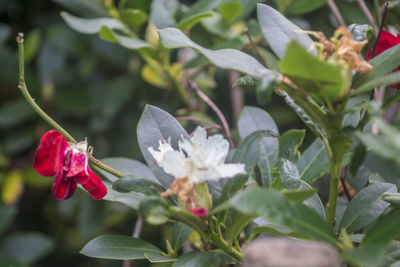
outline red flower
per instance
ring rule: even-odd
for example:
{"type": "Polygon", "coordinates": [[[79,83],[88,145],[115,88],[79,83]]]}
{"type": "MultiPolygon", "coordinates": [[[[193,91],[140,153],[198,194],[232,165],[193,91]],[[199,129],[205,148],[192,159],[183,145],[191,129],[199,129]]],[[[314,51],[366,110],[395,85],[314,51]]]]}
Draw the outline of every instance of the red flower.
{"type": "Polygon", "coordinates": [[[102,199],[107,194],[107,189],[98,176],[90,170],[86,153],[87,142],[81,142],[70,146],[64,136],[56,130],[51,130],[44,134],[40,142],[40,144],[36,152],[33,165],[36,171],[43,176],[56,176],[52,189],[53,195],[58,200],[66,199],[71,197],[77,186],[77,183],[81,184],[83,188],[87,190],[92,198],[98,200],[102,199]]]}
{"type": "Polygon", "coordinates": [[[207,208],[203,207],[198,207],[200,208],[194,208],[190,210],[191,213],[199,217],[204,217],[208,215],[208,211],[207,208]]]}
{"type": "MultiPolygon", "coordinates": [[[[398,33],[397,37],[386,31],[382,31],[380,38],[378,42],[377,47],[375,52],[375,56],[378,55],[388,49],[399,44],[400,44],[400,36],[398,33]]],[[[372,49],[369,49],[366,54],[366,59],[369,61],[372,57],[372,49]]],[[[397,84],[391,84],[390,87],[400,89],[400,83],[395,83],[397,84]]],[[[392,72],[398,71],[400,70],[399,66],[392,72]]]]}

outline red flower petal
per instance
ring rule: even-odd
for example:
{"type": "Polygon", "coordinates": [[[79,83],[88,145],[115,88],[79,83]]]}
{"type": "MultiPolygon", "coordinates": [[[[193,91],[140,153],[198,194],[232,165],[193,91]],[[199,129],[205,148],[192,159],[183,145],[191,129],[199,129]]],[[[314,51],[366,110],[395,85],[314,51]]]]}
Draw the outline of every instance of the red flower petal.
{"type": "Polygon", "coordinates": [[[51,130],[44,134],[40,142],[40,144],[37,150],[34,158],[34,162],[33,166],[38,173],[44,176],[53,176],[60,172],[63,167],[63,163],[65,159],[65,153],[69,146],[65,138],[62,134],[55,130],[51,130]]]}
{"type": "Polygon", "coordinates": [[[198,207],[200,208],[194,208],[190,210],[191,213],[199,217],[204,217],[208,215],[208,211],[207,208],[203,207],[198,207]]]}
{"type": "Polygon", "coordinates": [[[72,148],[70,155],[70,164],[68,167],[68,171],[65,176],[67,177],[82,176],[88,177],[88,173],[89,174],[87,170],[88,166],[87,158],[86,154],[81,152],[75,151],[72,148]]]}
{"type": "Polygon", "coordinates": [[[74,192],[76,188],[76,182],[72,179],[67,179],[63,176],[63,172],[61,171],[57,176],[54,183],[52,187],[53,196],[58,200],[62,200],[71,197],[74,192]]]}
{"type": "Polygon", "coordinates": [[[89,169],[88,168],[89,174],[89,178],[87,183],[83,184],[82,183],[83,188],[87,190],[92,198],[96,200],[100,200],[106,195],[107,191],[107,189],[100,178],[93,172],[89,169]]]}

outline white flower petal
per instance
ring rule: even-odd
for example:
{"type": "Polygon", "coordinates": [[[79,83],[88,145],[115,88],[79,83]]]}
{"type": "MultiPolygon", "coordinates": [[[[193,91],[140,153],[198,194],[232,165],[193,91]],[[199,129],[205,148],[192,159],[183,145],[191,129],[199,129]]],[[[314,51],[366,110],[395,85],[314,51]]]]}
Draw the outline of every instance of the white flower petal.
{"type": "Polygon", "coordinates": [[[164,154],[164,158],[163,159],[159,164],[160,168],[161,166],[165,172],[173,176],[178,179],[186,177],[188,173],[188,168],[190,168],[190,164],[181,151],[169,151],[164,154]]]}

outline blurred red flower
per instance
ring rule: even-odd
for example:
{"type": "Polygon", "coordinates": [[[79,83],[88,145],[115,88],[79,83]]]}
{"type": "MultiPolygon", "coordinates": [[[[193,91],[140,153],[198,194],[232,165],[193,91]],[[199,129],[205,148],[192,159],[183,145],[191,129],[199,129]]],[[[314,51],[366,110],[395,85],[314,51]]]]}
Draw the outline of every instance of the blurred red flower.
{"type": "Polygon", "coordinates": [[[208,215],[208,211],[207,208],[203,207],[198,207],[200,208],[194,208],[190,210],[191,213],[199,217],[204,217],[208,215]]]}
{"type": "MultiPolygon", "coordinates": [[[[389,32],[385,31],[382,31],[381,35],[376,48],[375,55],[376,56],[388,49],[397,45],[400,44],[400,35],[395,36],[389,32]]],[[[372,49],[369,49],[366,54],[366,59],[369,61],[372,57],[372,49]]],[[[392,84],[388,87],[400,89],[400,83],[395,83],[397,84],[392,84]]],[[[397,68],[393,70],[393,72],[398,71],[400,70],[400,67],[397,67],[397,68]]]]}
{"type": "Polygon", "coordinates": [[[96,200],[102,199],[107,194],[107,189],[100,178],[95,173],[90,170],[86,153],[87,143],[83,142],[76,144],[69,145],[64,136],[59,132],[55,130],[51,130],[43,135],[35,155],[33,165],[36,171],[41,175],[50,177],[55,176],[55,181],[52,187],[53,196],[59,200],[66,199],[72,196],[77,187],[77,183],[81,184],[83,188],[87,190],[92,198],[96,200]]]}

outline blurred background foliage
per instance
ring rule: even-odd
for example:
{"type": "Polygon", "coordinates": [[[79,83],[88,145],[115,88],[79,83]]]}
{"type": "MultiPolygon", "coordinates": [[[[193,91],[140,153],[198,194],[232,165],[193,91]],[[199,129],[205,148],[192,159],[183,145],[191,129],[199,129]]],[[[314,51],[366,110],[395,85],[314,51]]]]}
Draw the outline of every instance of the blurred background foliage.
{"type": "MultiPolygon", "coordinates": [[[[118,262],[100,261],[82,256],[77,253],[88,240],[103,232],[130,235],[134,226],[136,213],[119,203],[95,202],[82,192],[73,198],[60,202],[53,200],[50,191],[52,179],[41,177],[32,168],[32,159],[39,140],[48,127],[25,102],[17,88],[18,73],[16,36],[18,32],[25,32],[25,60],[27,85],[32,95],[42,107],[79,141],[87,137],[96,157],[124,157],[142,159],[136,138],[136,126],[145,104],[158,106],[177,116],[190,116],[218,123],[217,117],[185,83],[190,77],[217,104],[227,118],[237,142],[238,136],[235,130],[238,115],[243,105],[258,105],[266,109],[277,123],[281,133],[290,128],[305,128],[300,121],[278,96],[272,95],[267,99],[257,99],[255,86],[247,88],[231,87],[240,75],[233,71],[216,70],[205,58],[188,49],[168,51],[159,44],[156,29],[171,26],[181,27],[197,43],[208,48],[239,48],[261,60],[253,49],[245,32],[246,27],[271,68],[277,68],[277,60],[264,42],[256,20],[255,8],[257,2],[264,2],[275,7],[304,29],[319,30],[330,36],[338,25],[324,0],[270,0],[266,1],[248,0],[152,0],[36,0],[0,0],[0,123],[0,265],[71,266],[120,266],[118,262]],[[123,33],[132,39],[145,41],[151,48],[129,49],[118,44],[110,31],[102,28],[99,34],[83,34],[72,29],[59,14],[63,11],[80,18],[110,17],[120,21],[131,30],[123,33]]],[[[347,24],[368,24],[367,20],[355,0],[341,0],[336,2],[347,24]]],[[[164,247],[160,236],[170,235],[170,229],[145,227],[140,237],[164,247]]],[[[387,21],[399,30],[400,17],[398,1],[393,1],[387,21]]],[[[382,4],[377,0],[366,1],[374,15],[382,4]]],[[[182,121],[185,127],[193,130],[194,124],[182,121]]],[[[306,146],[314,138],[309,134],[306,146]]],[[[78,26],[78,31],[85,31],[78,26]]]]}

